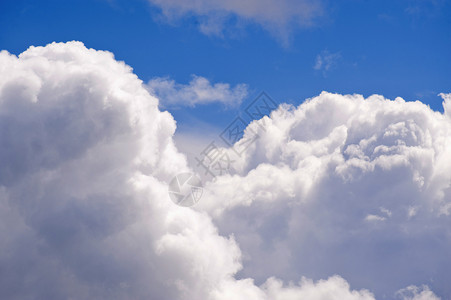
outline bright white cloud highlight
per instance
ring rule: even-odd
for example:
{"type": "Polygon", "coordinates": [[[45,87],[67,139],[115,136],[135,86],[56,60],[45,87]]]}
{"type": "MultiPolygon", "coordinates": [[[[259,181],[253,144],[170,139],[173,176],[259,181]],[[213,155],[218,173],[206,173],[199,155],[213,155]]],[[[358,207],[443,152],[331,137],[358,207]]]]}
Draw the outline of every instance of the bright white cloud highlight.
{"type": "Polygon", "coordinates": [[[223,104],[226,107],[238,107],[248,94],[248,87],[244,84],[239,84],[233,87],[232,87],[227,83],[217,83],[211,84],[209,80],[203,77],[193,75],[192,80],[187,85],[176,83],[175,81],[168,78],[155,78],[149,81],[146,85],[150,93],[155,95],[160,101],[163,106],[186,106],[193,107],[200,104],[219,103],[223,104]]]}

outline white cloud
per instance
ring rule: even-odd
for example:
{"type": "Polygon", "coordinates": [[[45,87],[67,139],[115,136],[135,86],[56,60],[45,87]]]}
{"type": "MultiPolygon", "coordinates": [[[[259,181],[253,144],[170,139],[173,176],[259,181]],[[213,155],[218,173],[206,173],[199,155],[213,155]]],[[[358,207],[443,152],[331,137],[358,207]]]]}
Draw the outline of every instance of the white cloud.
{"type": "Polygon", "coordinates": [[[199,21],[199,28],[204,34],[211,35],[222,35],[226,27],[230,27],[230,23],[234,20],[237,22],[249,22],[259,24],[268,30],[279,39],[286,43],[291,27],[306,26],[312,25],[314,19],[322,14],[322,2],[317,0],[285,0],[281,1],[271,0],[262,1],[256,0],[249,0],[243,1],[233,0],[229,1],[221,0],[202,0],[198,1],[194,0],[149,0],[150,3],[160,8],[163,15],[167,20],[171,21],[185,17],[192,16],[196,17],[199,21]]]}
{"type": "Polygon", "coordinates": [[[86,48],[79,41],[31,48],[17,57],[4,51],[0,53],[0,212],[0,294],[7,299],[39,298],[192,299],[374,299],[373,294],[403,297],[407,299],[434,299],[451,295],[449,280],[451,242],[449,209],[451,201],[451,119],[448,112],[449,95],[444,95],[445,114],[434,112],[420,102],[391,101],[377,95],[366,99],[359,95],[347,96],[325,93],[307,101],[295,109],[284,106],[267,118],[248,125],[261,136],[237,161],[237,173],[206,184],[205,195],[194,209],[178,207],[168,198],[167,183],[177,173],[189,170],[184,155],[178,152],[173,142],[175,123],[170,113],[158,111],[158,102],[124,63],[116,61],[111,53],[86,48]],[[385,218],[384,222],[365,222],[365,217],[372,214],[385,218]],[[430,287],[415,288],[412,283],[425,283],[430,287]]]}
{"type": "Polygon", "coordinates": [[[439,296],[438,298],[432,291],[431,292],[428,286],[423,286],[420,288],[416,286],[412,285],[398,291],[397,294],[398,298],[404,300],[440,300],[439,296]]]}
{"type": "Polygon", "coordinates": [[[379,221],[385,221],[386,219],[385,217],[377,215],[370,214],[365,217],[365,220],[370,222],[379,221]]]}
{"type": "Polygon", "coordinates": [[[301,277],[323,278],[339,273],[353,286],[369,288],[378,297],[395,294],[398,290],[413,283],[428,284],[434,292],[447,298],[451,295],[449,284],[451,261],[448,254],[451,250],[450,214],[451,200],[451,119],[448,113],[449,96],[443,94],[445,113],[435,112],[421,102],[406,102],[400,98],[389,100],[377,94],[366,99],[359,95],[338,95],[324,92],[295,108],[284,105],[272,113],[270,118],[251,123],[242,139],[250,139],[255,131],[260,137],[238,157],[231,149],[227,150],[230,157],[236,160],[234,167],[235,173],[218,177],[216,181],[207,183],[206,191],[198,207],[212,214],[221,233],[233,233],[242,250],[244,267],[240,274],[262,283],[270,274],[289,281],[301,277]]]}
{"type": "Polygon", "coordinates": [[[441,96],[444,100],[443,104],[445,116],[446,114],[450,119],[451,117],[451,93],[447,94],[444,93],[440,93],[439,96],[441,96]]]}
{"type": "Polygon", "coordinates": [[[175,81],[168,78],[154,78],[147,83],[147,87],[150,93],[155,95],[161,102],[165,106],[193,106],[201,104],[205,104],[217,102],[223,104],[227,107],[236,107],[240,105],[243,100],[247,97],[248,91],[247,85],[243,84],[239,84],[233,87],[226,83],[219,83],[211,84],[209,80],[203,77],[193,75],[193,77],[189,84],[185,85],[177,83],[175,81]]]}
{"type": "Polygon", "coordinates": [[[369,300],[374,299],[373,294],[366,290],[356,291],[350,290],[349,284],[342,278],[338,276],[334,276],[326,280],[321,280],[316,283],[309,279],[303,278],[298,286],[292,284],[287,287],[283,287],[283,282],[274,278],[268,279],[263,286],[268,293],[269,299],[276,300],[293,300],[302,299],[317,300],[326,299],[330,300],[351,299],[369,300]]]}
{"type": "Polygon", "coordinates": [[[281,280],[272,278],[259,287],[252,278],[234,279],[241,266],[241,251],[233,236],[225,237],[219,234],[209,215],[204,212],[176,206],[169,198],[166,184],[175,174],[188,170],[185,157],[174,146],[172,136],[175,130],[175,123],[170,113],[158,111],[158,101],[147,92],[140,81],[124,63],[116,61],[111,53],[85,48],[81,42],[52,43],[44,47],[32,47],[17,57],[4,51],[0,53],[0,185],[0,294],[6,299],[63,299],[67,298],[86,299],[255,299],[270,300],[283,298],[285,294],[297,299],[305,295],[312,299],[340,295],[340,299],[368,299],[372,297],[366,290],[352,291],[344,279],[337,276],[314,283],[304,278],[299,285],[282,286],[281,280]]]}
{"type": "Polygon", "coordinates": [[[330,53],[330,52],[326,50],[317,55],[315,62],[315,64],[313,68],[318,71],[322,71],[323,76],[326,76],[329,71],[336,67],[336,66],[341,58],[341,55],[338,53],[330,53]]]}

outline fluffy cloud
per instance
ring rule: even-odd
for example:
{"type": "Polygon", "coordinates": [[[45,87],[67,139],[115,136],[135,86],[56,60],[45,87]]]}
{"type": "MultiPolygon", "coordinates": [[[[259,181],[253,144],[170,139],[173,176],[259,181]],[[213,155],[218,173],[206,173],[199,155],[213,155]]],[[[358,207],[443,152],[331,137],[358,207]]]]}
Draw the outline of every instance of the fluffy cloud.
{"type": "Polygon", "coordinates": [[[221,103],[227,107],[235,107],[239,106],[248,93],[248,87],[244,84],[239,84],[232,88],[228,83],[216,83],[212,85],[209,80],[203,77],[193,75],[193,77],[189,84],[185,85],[176,83],[175,81],[167,78],[155,78],[149,81],[146,85],[150,93],[155,95],[165,107],[170,106],[189,106],[193,107],[198,104],[205,104],[217,102],[221,103]]]}
{"type": "Polygon", "coordinates": [[[312,299],[371,299],[372,295],[367,290],[353,291],[345,280],[337,276],[314,282],[305,278],[298,284],[285,285],[278,279],[272,277],[259,286],[250,278],[235,279],[241,267],[241,251],[232,235],[220,235],[210,216],[202,211],[177,206],[170,201],[166,183],[178,172],[189,171],[185,158],[174,146],[172,136],[175,130],[175,123],[170,113],[158,111],[158,100],[149,94],[129,66],[115,60],[112,53],[85,48],[81,42],[52,43],[44,47],[32,47],[17,57],[3,50],[0,54],[0,185],[0,293],[4,299],[60,299],[65,298],[88,299],[256,299],[268,300],[306,297],[312,299]]]}
{"type": "Polygon", "coordinates": [[[233,174],[218,177],[216,181],[207,183],[205,194],[198,207],[210,213],[223,234],[233,233],[243,253],[243,268],[241,276],[254,278],[258,282],[264,282],[269,273],[285,280],[294,280],[304,275],[314,279],[339,274],[348,280],[353,287],[369,289],[379,297],[394,297],[396,291],[412,284],[426,284],[435,292],[447,298],[451,295],[449,284],[451,261],[448,254],[451,250],[451,137],[450,96],[442,93],[444,113],[436,112],[421,102],[407,102],[400,98],[389,100],[377,95],[365,99],[359,95],[343,95],[323,93],[317,97],[308,100],[296,108],[283,105],[269,117],[251,123],[246,130],[243,139],[234,146],[239,147],[256,134],[258,138],[239,156],[229,148],[224,151],[235,161],[233,174]]]}
{"type": "Polygon", "coordinates": [[[326,280],[321,280],[315,283],[311,280],[304,278],[301,281],[298,287],[292,284],[288,287],[284,287],[282,282],[274,278],[268,279],[263,286],[263,287],[267,292],[269,299],[278,300],[285,300],[308,299],[316,300],[325,299],[336,300],[343,299],[358,300],[356,299],[365,300],[370,300],[374,299],[373,295],[367,290],[357,291],[351,291],[348,283],[342,278],[338,276],[334,276],[326,280]]]}
{"type": "Polygon", "coordinates": [[[315,17],[319,16],[322,12],[322,8],[321,1],[313,0],[284,0],[282,1],[270,0],[265,1],[253,0],[240,1],[236,0],[229,1],[219,0],[210,1],[206,0],[197,1],[193,0],[149,0],[149,2],[161,9],[163,15],[170,21],[188,16],[195,16],[200,22],[199,29],[204,33],[208,35],[222,35],[227,23],[227,26],[234,19],[238,22],[251,22],[256,23],[262,26],[279,38],[286,41],[288,32],[291,26],[302,26],[311,25],[315,17]]]}

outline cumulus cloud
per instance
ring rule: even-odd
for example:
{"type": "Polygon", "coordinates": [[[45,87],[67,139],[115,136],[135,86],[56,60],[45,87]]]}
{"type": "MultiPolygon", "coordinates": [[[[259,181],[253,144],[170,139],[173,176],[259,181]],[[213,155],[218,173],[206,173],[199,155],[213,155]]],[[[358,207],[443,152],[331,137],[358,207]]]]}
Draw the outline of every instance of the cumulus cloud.
{"type": "Polygon", "coordinates": [[[217,83],[211,84],[209,80],[203,77],[193,75],[191,81],[187,85],[176,83],[175,81],[168,78],[162,78],[160,77],[151,79],[146,85],[150,93],[156,96],[164,107],[172,106],[173,107],[188,106],[193,107],[200,104],[207,104],[217,102],[222,104],[226,107],[236,107],[240,105],[243,100],[248,96],[248,86],[245,84],[238,84],[232,88],[229,83],[217,83]]]}
{"type": "Polygon", "coordinates": [[[249,278],[236,276],[242,266],[242,253],[233,235],[220,234],[209,215],[204,211],[175,206],[169,198],[167,182],[178,172],[189,171],[185,156],[177,151],[172,139],[176,126],[171,114],[158,110],[158,100],[149,94],[130,67],[115,60],[112,53],[88,49],[80,42],[52,43],[44,47],[31,47],[17,57],[5,51],[0,52],[0,188],[0,292],[5,299],[203,299],[257,299],[268,300],[307,297],[311,299],[372,299],[372,295],[364,289],[356,291],[342,278],[337,276],[314,282],[305,278],[298,284],[285,284],[273,277],[260,284],[249,278]]]}
{"type": "Polygon", "coordinates": [[[339,273],[353,286],[367,288],[379,298],[385,296],[393,297],[397,291],[413,283],[426,284],[438,295],[449,298],[451,294],[449,284],[451,261],[448,254],[451,250],[451,155],[451,119],[449,113],[449,94],[443,94],[444,113],[434,111],[421,102],[407,102],[400,98],[390,100],[378,95],[365,98],[360,95],[340,95],[325,92],[296,107],[282,105],[268,117],[252,122],[245,131],[243,138],[235,146],[246,140],[254,140],[239,157],[232,149],[223,149],[234,160],[233,173],[217,177],[215,181],[207,183],[205,194],[198,206],[212,215],[220,231],[225,234],[233,233],[243,253],[243,269],[239,274],[263,282],[269,273],[282,279],[293,280],[301,276],[312,278],[324,278],[339,273]]]}
{"type": "Polygon", "coordinates": [[[290,28],[294,26],[308,26],[312,24],[314,19],[322,14],[322,5],[321,1],[315,0],[285,0],[281,1],[271,0],[264,1],[254,0],[239,1],[235,0],[231,1],[217,0],[210,1],[206,0],[197,1],[193,0],[149,0],[150,3],[160,8],[164,17],[170,21],[189,16],[193,16],[198,19],[200,31],[208,35],[222,35],[225,28],[230,26],[230,22],[249,22],[259,24],[268,30],[277,37],[286,42],[287,40],[290,28]]]}

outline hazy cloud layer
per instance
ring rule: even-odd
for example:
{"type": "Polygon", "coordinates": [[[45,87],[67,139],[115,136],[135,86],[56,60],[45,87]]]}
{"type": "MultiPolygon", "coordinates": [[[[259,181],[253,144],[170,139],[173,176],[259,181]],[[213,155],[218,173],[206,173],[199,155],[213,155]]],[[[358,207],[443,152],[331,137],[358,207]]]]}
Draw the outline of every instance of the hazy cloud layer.
{"type": "Polygon", "coordinates": [[[177,107],[186,106],[193,107],[199,104],[220,103],[227,107],[238,107],[248,94],[248,87],[244,84],[239,84],[233,87],[232,87],[227,83],[217,83],[211,84],[209,80],[203,77],[193,75],[192,80],[187,85],[176,83],[175,81],[168,78],[162,78],[160,77],[151,79],[146,86],[151,94],[155,95],[160,101],[163,107],[177,107]]]}
{"type": "MultiPolygon", "coordinates": [[[[374,299],[367,290],[354,291],[342,277],[334,276],[317,282],[304,278],[298,284],[284,283],[269,272],[263,284],[255,284],[252,278],[235,279],[241,267],[241,251],[233,236],[221,236],[208,214],[202,211],[175,206],[169,198],[166,183],[177,173],[188,170],[185,157],[174,147],[172,137],[176,124],[169,113],[159,111],[157,99],[149,95],[141,82],[124,63],[116,61],[111,53],[85,48],[81,42],[54,43],[44,47],[32,47],[18,57],[4,51],[0,53],[0,182],[0,296],[6,299],[204,299],[310,299],[374,299]]],[[[287,262],[288,257],[279,263],[287,262]]]]}
{"type": "Polygon", "coordinates": [[[149,2],[161,9],[163,15],[167,20],[171,21],[186,17],[193,16],[199,20],[199,28],[202,33],[209,35],[222,35],[226,27],[230,27],[230,22],[247,22],[259,24],[269,31],[280,40],[286,42],[288,37],[289,32],[293,27],[308,26],[312,24],[314,19],[322,14],[322,1],[316,0],[281,0],[283,1],[271,0],[262,1],[256,0],[247,0],[243,1],[235,0],[230,1],[222,0],[203,0],[199,1],[193,0],[149,0],[149,2]]]}

